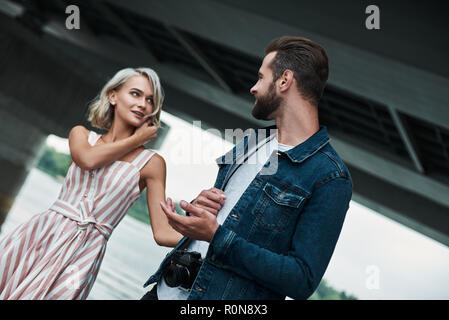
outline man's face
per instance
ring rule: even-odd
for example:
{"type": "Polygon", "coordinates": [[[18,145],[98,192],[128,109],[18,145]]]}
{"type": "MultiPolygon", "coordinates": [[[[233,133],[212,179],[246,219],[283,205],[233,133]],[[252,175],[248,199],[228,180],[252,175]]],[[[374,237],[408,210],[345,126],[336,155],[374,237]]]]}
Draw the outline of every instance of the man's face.
{"type": "Polygon", "coordinates": [[[259,70],[258,75],[258,80],[256,84],[250,89],[251,94],[253,94],[255,98],[254,106],[252,110],[252,114],[256,119],[263,120],[268,120],[273,119],[273,114],[279,107],[282,101],[281,97],[277,95],[275,84],[273,80],[273,73],[270,67],[269,67],[277,52],[270,52],[264,59],[262,65],[259,70]]]}

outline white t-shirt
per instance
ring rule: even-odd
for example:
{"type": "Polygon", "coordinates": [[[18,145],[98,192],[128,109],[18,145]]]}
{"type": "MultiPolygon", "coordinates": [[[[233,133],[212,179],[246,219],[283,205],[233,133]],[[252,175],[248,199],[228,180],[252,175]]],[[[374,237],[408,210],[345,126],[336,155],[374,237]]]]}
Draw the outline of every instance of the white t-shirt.
{"type": "MultiPolygon", "coordinates": [[[[229,180],[224,191],[226,198],[224,205],[217,215],[217,221],[221,226],[232,209],[253,180],[266,163],[273,151],[286,151],[294,147],[278,143],[274,134],[259,143],[257,152],[255,145],[248,153],[249,157],[245,163],[241,164],[229,180]]],[[[159,300],[186,300],[189,294],[186,289],[179,287],[169,287],[162,277],[158,284],[157,293],[159,300]]],[[[188,251],[195,251],[200,252],[203,258],[205,258],[210,243],[204,241],[193,240],[187,248],[188,251]]]]}

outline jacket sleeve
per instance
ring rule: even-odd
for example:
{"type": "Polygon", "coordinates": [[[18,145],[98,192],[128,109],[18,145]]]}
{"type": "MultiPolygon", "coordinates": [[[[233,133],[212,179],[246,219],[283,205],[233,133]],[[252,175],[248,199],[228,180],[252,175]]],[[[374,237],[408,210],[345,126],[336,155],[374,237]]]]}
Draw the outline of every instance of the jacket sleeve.
{"type": "Polygon", "coordinates": [[[316,188],[311,197],[302,209],[291,243],[290,249],[287,255],[275,253],[250,242],[239,236],[234,232],[220,225],[216,231],[210,244],[206,259],[217,266],[231,271],[251,280],[280,294],[296,299],[307,299],[316,289],[328,265],[337,242],[352,195],[352,184],[350,179],[343,177],[337,177],[316,188]]]}

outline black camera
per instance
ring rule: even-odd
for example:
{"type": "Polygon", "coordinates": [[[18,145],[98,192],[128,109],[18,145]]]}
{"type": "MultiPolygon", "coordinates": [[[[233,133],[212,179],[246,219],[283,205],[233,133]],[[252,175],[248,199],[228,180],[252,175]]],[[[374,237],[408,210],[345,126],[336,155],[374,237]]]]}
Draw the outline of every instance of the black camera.
{"type": "Polygon", "coordinates": [[[170,261],[170,264],[164,269],[163,274],[165,281],[169,287],[176,287],[180,286],[186,289],[190,289],[197,275],[203,261],[199,252],[189,252],[184,249],[180,250],[178,248],[173,254],[170,261]]]}

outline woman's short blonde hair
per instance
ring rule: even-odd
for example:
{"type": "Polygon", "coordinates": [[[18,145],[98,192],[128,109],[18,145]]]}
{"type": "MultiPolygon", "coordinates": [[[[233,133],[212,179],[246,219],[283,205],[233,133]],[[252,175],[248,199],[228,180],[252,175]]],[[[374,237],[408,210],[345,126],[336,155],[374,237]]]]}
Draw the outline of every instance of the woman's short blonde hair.
{"type": "Polygon", "coordinates": [[[156,72],[150,68],[145,68],[141,67],[139,68],[126,68],[119,71],[106,83],[97,97],[89,104],[89,111],[88,120],[91,124],[94,127],[105,130],[109,130],[112,124],[114,115],[114,110],[109,101],[109,93],[113,90],[119,90],[122,85],[130,78],[136,75],[143,75],[149,80],[153,88],[153,102],[154,110],[150,116],[154,125],[160,128],[160,115],[164,99],[164,93],[158,76],[156,72]]]}

